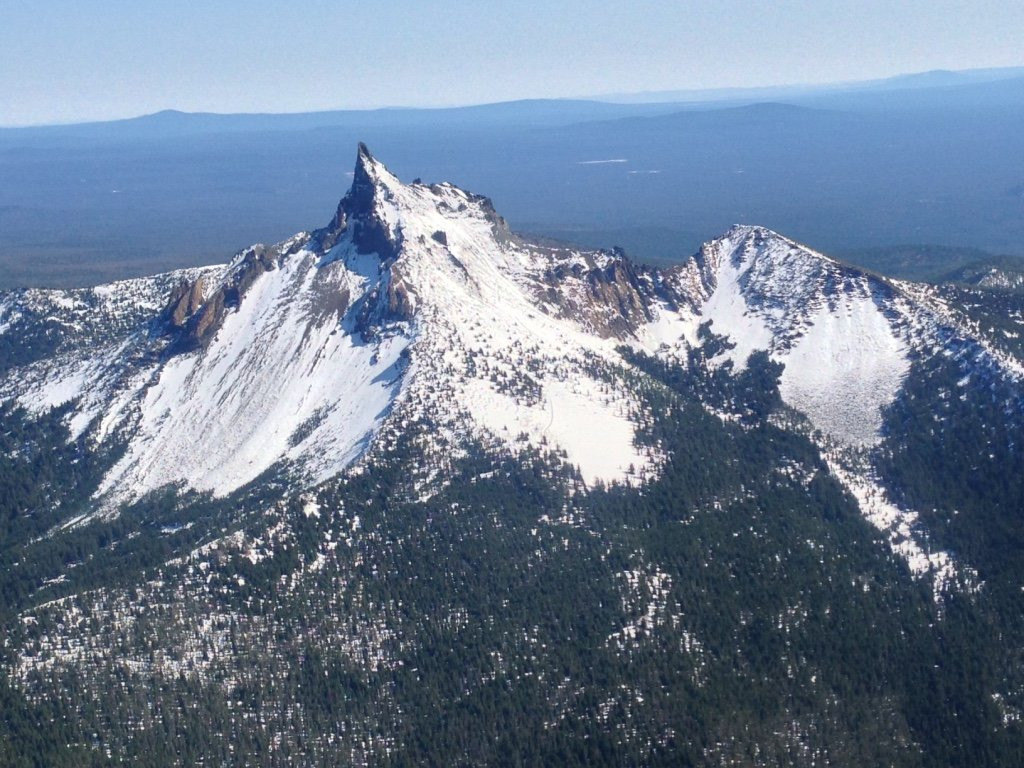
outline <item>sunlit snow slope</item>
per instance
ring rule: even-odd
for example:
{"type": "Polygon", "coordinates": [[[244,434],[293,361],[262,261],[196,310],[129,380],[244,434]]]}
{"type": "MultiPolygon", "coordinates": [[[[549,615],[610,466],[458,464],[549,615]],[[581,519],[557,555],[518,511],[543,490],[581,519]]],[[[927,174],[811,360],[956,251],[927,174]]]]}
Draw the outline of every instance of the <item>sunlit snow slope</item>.
{"type": "MultiPolygon", "coordinates": [[[[74,346],[26,368],[18,381],[9,380],[3,390],[33,410],[73,403],[72,425],[97,441],[123,440],[123,452],[96,493],[108,503],[134,499],[169,484],[224,495],[278,467],[311,484],[336,474],[364,455],[382,429],[390,435],[429,414],[438,442],[457,452],[469,439],[520,449],[529,445],[559,450],[588,483],[641,478],[658,460],[653,453],[634,444],[635,397],[609,382],[608,366],[619,365],[618,338],[648,317],[632,283],[637,276],[608,254],[536,248],[513,237],[487,200],[447,185],[404,185],[361,147],[351,189],[329,226],[271,247],[253,246],[223,268],[166,276],[163,303],[129,331],[94,345],[74,346]],[[606,306],[600,296],[618,291],[617,279],[635,306],[606,306]]],[[[134,295],[134,282],[101,289],[134,295]]],[[[3,318],[14,317],[17,308],[5,302],[3,318]]],[[[3,331],[17,332],[7,320],[3,331]]]]}
{"type": "Polygon", "coordinates": [[[992,347],[961,314],[943,303],[931,287],[890,280],[841,263],[761,227],[736,226],[721,238],[706,244],[694,258],[664,275],[679,301],[676,310],[659,307],[655,320],[644,329],[645,338],[660,342],[662,354],[675,355],[695,343],[697,328],[706,322],[711,333],[726,337],[732,346],[714,362],[741,369],[754,350],[766,350],[773,359],[785,365],[779,387],[785,402],[806,414],[816,428],[844,445],[868,445],[879,441],[883,408],[894,400],[914,357],[939,353],[958,355],[1011,376],[1020,377],[1020,362],[992,347]]]}
{"type": "Polygon", "coordinates": [[[832,442],[847,446],[869,445],[879,440],[882,409],[897,396],[913,356],[946,351],[1017,377],[1020,365],[991,346],[928,288],[888,280],[842,264],[761,227],[736,227],[680,266],[664,270],[636,267],[620,254],[543,247],[514,236],[487,199],[448,185],[403,184],[361,145],[351,187],[328,226],[273,246],[252,246],[226,265],[73,292],[25,292],[0,296],[0,338],[12,338],[45,319],[58,341],[3,375],[0,394],[36,412],[67,403],[73,436],[84,434],[97,445],[118,445],[119,456],[95,494],[108,508],[170,484],[224,496],[272,470],[285,470],[295,483],[315,484],[353,466],[379,443],[429,421],[431,473],[473,442],[517,451],[529,447],[554,450],[578,468],[583,482],[640,482],[658,472],[663,455],[637,441],[637,424],[652,418],[626,381],[625,347],[683,361],[707,331],[726,338],[728,349],[711,362],[741,370],[753,351],[764,350],[783,366],[780,394],[832,442]]]}

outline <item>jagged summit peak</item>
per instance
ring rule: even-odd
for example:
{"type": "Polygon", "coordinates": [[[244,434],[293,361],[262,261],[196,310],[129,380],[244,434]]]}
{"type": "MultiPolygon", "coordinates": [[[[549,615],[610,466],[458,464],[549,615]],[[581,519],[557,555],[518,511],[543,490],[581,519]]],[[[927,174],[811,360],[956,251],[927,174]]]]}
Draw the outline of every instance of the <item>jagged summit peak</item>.
{"type": "Polygon", "coordinates": [[[359,141],[351,188],[345,197],[365,207],[371,205],[379,189],[392,187],[401,185],[400,180],[387,169],[385,165],[374,157],[368,148],[363,142],[359,141]]]}
{"type": "Polygon", "coordinates": [[[353,178],[353,189],[383,185],[400,184],[398,178],[387,169],[384,164],[375,158],[365,143],[359,141],[357,149],[357,155],[353,178]]]}
{"type": "Polygon", "coordinates": [[[382,202],[392,199],[396,190],[403,186],[400,180],[375,158],[363,142],[359,142],[351,186],[341,200],[332,221],[324,228],[315,232],[314,236],[325,250],[333,246],[344,231],[355,225],[354,238],[363,252],[368,252],[390,240],[388,234],[390,229],[383,220],[382,202]]]}
{"type": "Polygon", "coordinates": [[[427,236],[443,236],[443,219],[451,217],[467,220],[475,218],[486,220],[495,239],[503,244],[512,238],[505,221],[496,213],[489,198],[466,191],[450,183],[423,184],[418,179],[410,184],[404,183],[373,155],[365,144],[361,142],[357,146],[357,156],[350,187],[339,203],[335,216],[327,226],[314,232],[312,237],[320,249],[326,252],[335,246],[344,234],[352,240],[360,254],[378,253],[383,262],[397,256],[404,232],[432,220],[427,236]]]}

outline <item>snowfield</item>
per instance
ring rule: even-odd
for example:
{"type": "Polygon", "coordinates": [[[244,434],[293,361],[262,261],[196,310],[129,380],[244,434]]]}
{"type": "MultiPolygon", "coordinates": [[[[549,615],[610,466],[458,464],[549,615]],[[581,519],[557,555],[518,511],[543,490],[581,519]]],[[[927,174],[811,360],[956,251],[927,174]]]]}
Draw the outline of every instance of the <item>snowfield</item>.
{"type": "Polygon", "coordinates": [[[781,359],[785,367],[780,383],[780,392],[786,401],[805,413],[820,430],[834,438],[853,445],[867,445],[878,441],[882,422],[882,408],[893,401],[909,368],[906,345],[893,330],[871,296],[843,296],[833,311],[823,306],[812,319],[810,327],[791,349],[781,359]]]}

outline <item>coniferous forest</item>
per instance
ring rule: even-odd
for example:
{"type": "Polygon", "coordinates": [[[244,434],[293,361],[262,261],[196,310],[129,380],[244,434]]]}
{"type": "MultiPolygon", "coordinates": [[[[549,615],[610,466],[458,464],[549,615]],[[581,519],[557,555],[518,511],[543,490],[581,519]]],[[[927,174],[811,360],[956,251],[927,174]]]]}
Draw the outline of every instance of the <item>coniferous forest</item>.
{"type": "Polygon", "coordinates": [[[0,482],[4,627],[0,763],[13,766],[320,765],[1014,765],[1023,761],[1020,647],[1024,647],[1019,575],[1020,424],[994,418],[1010,395],[980,381],[961,399],[941,395],[958,383],[940,361],[919,365],[886,418],[890,435],[879,448],[884,472],[917,508],[931,509],[930,531],[977,566],[982,589],[949,590],[936,598],[929,580],[913,577],[830,474],[799,415],[786,409],[777,393],[778,365],[757,354],[741,372],[702,365],[723,341],[709,335],[685,366],[634,355],[630,361],[651,377],[636,381],[652,416],[642,437],[671,457],[661,477],[641,487],[586,488],[573,468],[542,452],[503,453],[483,444],[457,462],[454,481],[426,498],[410,483],[422,422],[374,459],[370,471],[326,484],[312,497],[286,494],[273,474],[224,500],[168,492],[134,504],[115,519],[55,531],[54,525],[85,500],[111,456],[92,457],[68,438],[59,411],[39,420],[5,409],[0,482]],[[944,430],[939,454],[912,436],[933,428],[944,430]],[[980,445],[994,454],[981,475],[976,465],[980,445]]]}

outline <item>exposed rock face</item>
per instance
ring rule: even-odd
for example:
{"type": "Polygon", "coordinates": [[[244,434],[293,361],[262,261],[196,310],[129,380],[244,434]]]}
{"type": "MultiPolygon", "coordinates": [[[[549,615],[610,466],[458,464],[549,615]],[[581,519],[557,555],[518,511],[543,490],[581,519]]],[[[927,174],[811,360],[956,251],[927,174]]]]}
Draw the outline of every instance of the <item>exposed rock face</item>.
{"type": "Polygon", "coordinates": [[[192,282],[182,282],[172,294],[165,312],[169,315],[168,322],[172,328],[182,328],[188,319],[192,317],[202,304],[205,290],[205,278],[201,276],[192,282]]]}
{"type": "Polygon", "coordinates": [[[225,306],[225,295],[223,289],[218,291],[203,306],[200,312],[194,316],[194,321],[189,324],[186,334],[182,338],[183,345],[190,348],[201,344],[211,338],[223,318],[225,306]]]}
{"type": "Polygon", "coordinates": [[[206,282],[202,276],[192,283],[179,286],[172,294],[166,310],[170,330],[178,333],[170,348],[172,354],[207,345],[221,325],[227,312],[239,306],[248,290],[260,276],[276,268],[282,259],[299,251],[310,238],[306,235],[301,235],[275,246],[254,245],[243,251],[236,257],[228,274],[204,301],[206,282]]]}
{"type": "Polygon", "coordinates": [[[390,268],[390,278],[387,283],[387,312],[392,318],[407,321],[412,319],[415,306],[415,295],[405,278],[400,268],[396,265],[390,268]]]}
{"type": "Polygon", "coordinates": [[[384,260],[395,259],[400,252],[402,235],[401,230],[392,226],[389,215],[393,210],[388,185],[381,183],[381,174],[391,175],[373,159],[365,144],[359,143],[351,188],[341,201],[334,217],[328,226],[313,234],[324,250],[328,250],[335,245],[343,234],[349,233],[360,254],[376,253],[384,260]]]}
{"type": "Polygon", "coordinates": [[[558,315],[580,322],[602,338],[630,339],[635,337],[641,327],[652,320],[650,305],[656,298],[672,305],[672,297],[665,293],[655,273],[633,264],[620,252],[600,252],[588,254],[583,253],[573,260],[558,262],[544,271],[539,298],[558,307],[558,315]]]}
{"type": "Polygon", "coordinates": [[[648,307],[653,294],[651,282],[641,280],[636,268],[631,262],[619,258],[610,262],[604,269],[589,273],[588,278],[592,298],[598,305],[613,309],[608,314],[608,320],[601,329],[604,335],[621,337],[630,334],[635,334],[639,327],[652,319],[648,307]]]}
{"type": "Polygon", "coordinates": [[[479,204],[487,220],[491,223],[492,233],[499,244],[506,244],[513,239],[513,235],[506,221],[495,209],[492,201],[489,197],[478,195],[470,195],[470,199],[474,202],[479,204]]]}

